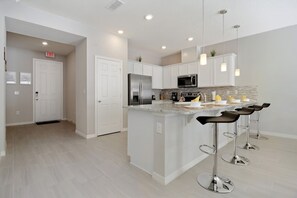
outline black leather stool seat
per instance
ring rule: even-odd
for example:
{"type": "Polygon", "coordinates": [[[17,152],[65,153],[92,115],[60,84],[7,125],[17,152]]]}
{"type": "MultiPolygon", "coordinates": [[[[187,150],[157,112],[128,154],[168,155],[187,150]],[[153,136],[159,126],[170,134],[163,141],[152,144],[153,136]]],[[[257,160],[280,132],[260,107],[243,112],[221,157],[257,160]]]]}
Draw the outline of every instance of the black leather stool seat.
{"type": "Polygon", "coordinates": [[[240,115],[250,115],[254,113],[255,109],[253,108],[241,107],[243,108],[238,108],[234,110],[236,110],[236,114],[237,113],[240,115]]]}
{"type": "Polygon", "coordinates": [[[204,125],[204,124],[209,123],[232,123],[236,121],[237,121],[240,116],[240,115],[233,111],[224,111],[221,116],[200,116],[196,118],[200,123],[204,125]]]}
{"type": "Polygon", "coordinates": [[[263,103],[262,106],[264,108],[266,108],[270,106],[270,103],[263,103]]]}
{"type": "Polygon", "coordinates": [[[252,108],[256,111],[261,111],[263,108],[263,106],[257,105],[251,105],[253,106],[249,106],[248,108],[252,108]]]}

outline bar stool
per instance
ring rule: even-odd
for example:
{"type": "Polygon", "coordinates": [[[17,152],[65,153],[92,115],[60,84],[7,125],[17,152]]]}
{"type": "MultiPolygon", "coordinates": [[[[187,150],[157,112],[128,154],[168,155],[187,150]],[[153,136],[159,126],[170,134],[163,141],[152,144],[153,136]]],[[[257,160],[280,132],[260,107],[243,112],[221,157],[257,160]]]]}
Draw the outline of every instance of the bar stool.
{"type": "MultiPolygon", "coordinates": [[[[226,154],[222,155],[222,159],[225,161],[235,165],[247,165],[249,164],[249,160],[246,157],[238,155],[237,150],[237,146],[238,128],[238,123],[237,120],[234,124],[234,128],[235,132],[230,134],[233,136],[234,136],[234,153],[232,154],[226,154]]],[[[242,109],[237,109],[237,111],[233,111],[236,113],[240,115],[246,115],[244,116],[251,115],[255,110],[252,108],[247,108],[243,107],[242,109]]],[[[229,137],[231,136],[227,136],[231,133],[224,133],[225,136],[229,137]]]]}
{"type": "Polygon", "coordinates": [[[263,103],[261,106],[257,105],[249,106],[256,109],[257,115],[257,119],[255,120],[257,124],[257,133],[255,134],[251,134],[250,137],[255,139],[262,140],[268,140],[268,138],[264,136],[263,137],[260,133],[259,121],[260,117],[260,111],[265,108],[268,108],[270,105],[270,103],[263,103]]]}
{"type": "MultiPolygon", "coordinates": [[[[259,147],[250,143],[249,139],[250,133],[250,126],[251,120],[250,118],[252,113],[244,116],[247,118],[246,121],[247,122],[245,127],[244,127],[246,130],[246,143],[243,145],[239,147],[246,150],[259,150],[259,147]]],[[[259,109],[255,107],[248,107],[254,110],[255,111],[256,111],[259,109]]],[[[237,109],[236,110],[236,111],[240,111],[244,108],[239,108],[237,109]]]]}
{"type": "Polygon", "coordinates": [[[227,178],[220,176],[218,176],[217,166],[218,162],[217,150],[218,144],[218,123],[231,123],[237,121],[240,115],[233,112],[234,113],[226,111],[224,113],[223,111],[221,116],[200,116],[196,118],[199,122],[203,125],[207,123],[214,123],[213,140],[213,145],[212,147],[207,145],[202,145],[199,147],[202,152],[209,154],[213,154],[214,156],[214,161],[213,170],[212,174],[207,173],[203,173],[198,176],[197,178],[197,182],[204,188],[210,191],[212,191],[218,193],[227,193],[231,192],[234,188],[234,185],[232,181],[227,178]],[[212,149],[213,151],[212,153],[208,152],[203,149],[203,147],[207,147],[212,149]]]}

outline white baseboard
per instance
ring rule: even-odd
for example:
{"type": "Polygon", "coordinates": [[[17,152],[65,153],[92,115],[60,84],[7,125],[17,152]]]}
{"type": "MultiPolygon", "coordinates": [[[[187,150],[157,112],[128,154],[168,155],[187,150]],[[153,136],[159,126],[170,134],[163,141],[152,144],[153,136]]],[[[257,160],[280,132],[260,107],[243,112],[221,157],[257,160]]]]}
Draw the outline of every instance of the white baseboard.
{"type": "Polygon", "coordinates": [[[6,152],[5,151],[1,151],[0,153],[0,157],[2,157],[6,156],[6,152]]]}
{"type": "Polygon", "coordinates": [[[88,139],[93,138],[98,136],[95,134],[85,134],[80,131],[76,129],[75,132],[77,134],[82,137],[86,139],[88,139]]]}
{"type": "MultiPolygon", "coordinates": [[[[161,184],[166,185],[184,173],[188,170],[196,165],[203,160],[209,156],[210,155],[204,154],[202,154],[202,155],[195,159],[190,162],[172,173],[165,177],[158,174],[154,172],[153,172],[152,176],[154,180],[161,184]]],[[[220,144],[218,149],[220,149],[226,145],[231,141],[233,141],[233,139],[225,141],[220,144]]]]}
{"type": "Polygon", "coordinates": [[[24,122],[14,123],[9,123],[5,125],[7,126],[16,126],[25,125],[34,124],[34,122],[32,121],[28,122],[24,122]]]}
{"type": "Polygon", "coordinates": [[[297,139],[297,135],[296,135],[285,133],[272,132],[266,131],[260,131],[261,134],[266,135],[278,137],[292,139],[297,139]]]}
{"type": "Polygon", "coordinates": [[[122,128],[121,132],[126,131],[128,131],[128,128],[122,128]]]}

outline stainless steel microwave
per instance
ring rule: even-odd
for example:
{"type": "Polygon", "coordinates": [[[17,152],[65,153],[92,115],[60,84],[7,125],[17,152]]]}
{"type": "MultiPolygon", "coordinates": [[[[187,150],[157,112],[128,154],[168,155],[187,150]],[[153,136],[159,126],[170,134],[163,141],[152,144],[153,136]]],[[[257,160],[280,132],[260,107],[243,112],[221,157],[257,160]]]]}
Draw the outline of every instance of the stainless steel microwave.
{"type": "Polygon", "coordinates": [[[190,74],[192,75],[188,75],[178,76],[177,82],[178,80],[178,88],[191,88],[198,87],[198,75],[196,74],[190,74]]]}

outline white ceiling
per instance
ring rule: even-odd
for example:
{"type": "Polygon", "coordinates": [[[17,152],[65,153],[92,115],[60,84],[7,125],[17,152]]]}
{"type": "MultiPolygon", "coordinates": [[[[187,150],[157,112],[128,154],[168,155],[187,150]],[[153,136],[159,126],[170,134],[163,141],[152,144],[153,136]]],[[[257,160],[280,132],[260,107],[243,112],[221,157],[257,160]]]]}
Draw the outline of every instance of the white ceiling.
{"type": "Polygon", "coordinates": [[[18,34],[9,32],[7,32],[7,46],[19,48],[26,49],[34,51],[44,52],[48,51],[53,52],[59,55],[65,56],[72,52],[75,48],[74,46],[60,43],[47,40],[37,38],[18,34]],[[43,41],[47,41],[48,45],[49,46],[43,46],[42,43],[43,41]]]}
{"type": "MultiPolygon", "coordinates": [[[[202,44],[201,34],[202,22],[201,10],[202,0],[124,0],[126,3],[115,11],[110,11],[105,8],[112,0],[49,0],[45,1],[35,0],[22,0],[20,3],[35,7],[88,24],[97,26],[110,33],[116,34],[117,30],[122,29],[126,32],[123,36],[128,38],[131,44],[142,47],[160,54],[164,56],[178,51],[181,49],[202,44]],[[154,19],[148,22],[144,20],[144,15],[149,14],[154,14],[154,19]],[[193,36],[195,40],[191,43],[186,40],[188,36],[193,36]],[[161,50],[161,45],[167,45],[167,50],[161,50]]],[[[217,13],[222,9],[229,10],[225,17],[225,40],[235,39],[235,30],[231,27],[237,24],[242,25],[239,31],[240,37],[251,35],[280,28],[297,24],[297,0],[205,0],[205,44],[212,44],[222,42],[222,17],[217,13]]]]}

